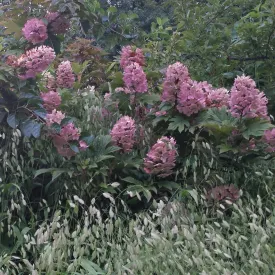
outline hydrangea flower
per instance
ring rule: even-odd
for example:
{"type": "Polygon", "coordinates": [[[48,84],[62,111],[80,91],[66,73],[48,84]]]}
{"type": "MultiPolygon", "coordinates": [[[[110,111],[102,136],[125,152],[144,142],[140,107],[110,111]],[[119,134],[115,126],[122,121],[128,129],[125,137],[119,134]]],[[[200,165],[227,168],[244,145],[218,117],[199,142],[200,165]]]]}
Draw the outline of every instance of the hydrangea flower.
{"type": "Polygon", "coordinates": [[[232,88],[229,102],[230,110],[233,116],[236,117],[254,118],[256,117],[267,118],[267,103],[268,101],[263,92],[260,92],[256,87],[255,81],[250,78],[243,75],[244,76],[239,76],[235,79],[234,84],[232,88]]]}
{"type": "Polygon", "coordinates": [[[75,77],[73,73],[70,61],[64,61],[59,64],[59,65],[56,72],[57,76],[56,83],[58,87],[63,88],[72,88],[75,81],[75,77]]]}
{"type": "Polygon", "coordinates": [[[206,104],[206,96],[204,91],[200,84],[199,85],[197,81],[192,81],[190,82],[183,82],[180,87],[180,90],[177,97],[177,108],[179,112],[185,114],[186,116],[190,116],[197,113],[204,108],[205,108],[206,104]]]}
{"type": "Polygon", "coordinates": [[[48,37],[47,31],[47,27],[45,23],[42,20],[35,18],[28,20],[25,24],[22,30],[23,34],[26,39],[27,40],[33,44],[43,43],[48,37]]]}
{"type": "Polygon", "coordinates": [[[262,139],[268,146],[266,149],[266,151],[270,153],[275,152],[275,128],[272,129],[268,130],[267,129],[264,133],[264,135],[262,139]]]}
{"type": "Polygon", "coordinates": [[[141,66],[137,63],[132,63],[125,68],[123,76],[123,80],[127,88],[133,93],[137,92],[138,93],[143,93],[147,92],[148,88],[148,86],[146,76],[141,66]]]}
{"type": "Polygon", "coordinates": [[[133,63],[136,63],[140,65],[140,66],[144,66],[145,64],[145,60],[142,49],[136,48],[136,50],[132,49],[134,48],[130,46],[126,46],[122,48],[121,55],[120,64],[121,68],[125,69],[127,66],[133,63]]]}
{"type": "Polygon", "coordinates": [[[44,72],[43,75],[42,81],[45,87],[50,90],[54,90],[56,87],[55,77],[49,72],[44,72]]]}
{"type": "Polygon", "coordinates": [[[207,199],[209,200],[220,201],[228,200],[232,202],[234,202],[238,200],[240,196],[239,191],[235,186],[231,184],[232,185],[227,185],[219,186],[215,187],[208,191],[207,195],[207,199]]]}
{"type": "Polygon", "coordinates": [[[79,145],[80,151],[85,151],[88,147],[87,143],[85,141],[81,140],[80,142],[79,140],[79,145]]]}
{"type": "Polygon", "coordinates": [[[228,107],[229,105],[229,92],[227,89],[223,88],[218,88],[220,89],[214,89],[210,91],[207,95],[206,102],[207,106],[211,108],[220,108],[224,106],[228,107]]]}
{"type": "Polygon", "coordinates": [[[60,132],[60,136],[65,140],[67,141],[78,140],[80,136],[79,129],[75,127],[76,126],[72,123],[69,123],[62,127],[62,128],[60,132]]]}
{"type": "Polygon", "coordinates": [[[50,126],[55,123],[60,124],[61,124],[62,120],[66,117],[65,116],[61,111],[57,111],[55,108],[53,111],[52,109],[52,112],[47,114],[46,117],[46,122],[48,126],[50,126]]]}
{"type": "Polygon", "coordinates": [[[57,12],[48,12],[45,17],[47,19],[48,23],[48,27],[51,32],[55,34],[62,34],[66,33],[66,32],[70,26],[68,19],[61,14],[57,12]]]}
{"type": "Polygon", "coordinates": [[[53,49],[51,47],[45,46],[39,46],[28,51],[20,57],[17,59],[18,65],[24,73],[18,76],[22,78],[22,79],[33,78],[34,78],[36,74],[43,72],[52,62],[55,58],[55,54],[53,49]]]}
{"type": "Polygon", "coordinates": [[[175,166],[177,151],[175,147],[176,143],[174,139],[174,138],[163,137],[158,140],[156,144],[154,144],[144,160],[144,171],[148,174],[156,175],[163,178],[168,176],[172,174],[173,172],[172,170],[175,166]]]}
{"type": "Polygon", "coordinates": [[[40,94],[42,99],[44,103],[43,106],[48,112],[50,112],[57,108],[61,103],[61,97],[57,92],[53,91],[49,91],[49,92],[40,94]]]}
{"type": "Polygon", "coordinates": [[[162,98],[161,96],[162,101],[167,102],[174,104],[176,100],[177,94],[179,91],[181,84],[185,82],[189,83],[191,81],[190,76],[188,70],[188,68],[181,63],[180,62],[176,62],[168,67],[166,72],[165,81],[164,79],[162,98]]]}
{"type": "Polygon", "coordinates": [[[116,123],[111,131],[111,135],[114,146],[115,145],[121,148],[126,153],[132,151],[133,147],[135,143],[135,137],[136,129],[135,122],[131,117],[127,116],[123,116],[116,123]]]}
{"type": "Polygon", "coordinates": [[[53,143],[57,150],[60,155],[64,157],[70,158],[76,154],[70,147],[69,143],[61,136],[57,135],[53,135],[52,137],[53,143]]]}

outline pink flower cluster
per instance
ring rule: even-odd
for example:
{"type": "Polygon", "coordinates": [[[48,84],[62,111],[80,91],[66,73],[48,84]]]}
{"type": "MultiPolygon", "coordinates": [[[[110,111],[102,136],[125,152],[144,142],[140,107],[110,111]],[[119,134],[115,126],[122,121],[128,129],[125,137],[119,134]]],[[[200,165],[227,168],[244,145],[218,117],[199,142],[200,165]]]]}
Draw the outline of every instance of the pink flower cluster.
{"type": "Polygon", "coordinates": [[[46,117],[46,123],[49,127],[50,126],[55,123],[59,124],[60,125],[62,121],[65,117],[65,116],[61,111],[57,111],[55,108],[53,111],[52,109],[52,112],[47,114],[46,117]]]}
{"type": "Polygon", "coordinates": [[[48,23],[48,27],[51,32],[55,34],[62,34],[66,33],[66,32],[70,26],[70,24],[67,18],[66,18],[61,14],[57,12],[48,12],[45,17],[47,19],[48,23]]]}
{"type": "Polygon", "coordinates": [[[55,78],[51,73],[47,72],[43,73],[42,83],[43,82],[45,87],[50,90],[55,90],[56,88],[55,78]]]}
{"type": "Polygon", "coordinates": [[[262,139],[268,146],[266,149],[266,151],[270,153],[275,152],[275,128],[274,128],[270,130],[266,130],[262,139]]]}
{"type": "Polygon", "coordinates": [[[177,101],[177,110],[181,113],[185,114],[186,116],[190,116],[197,113],[204,108],[205,108],[206,104],[206,95],[201,84],[195,81],[191,81],[187,82],[183,82],[180,87],[180,91],[178,92],[177,101]]]}
{"type": "Polygon", "coordinates": [[[24,54],[19,57],[17,61],[17,66],[24,72],[19,77],[23,79],[32,78],[34,78],[36,74],[43,72],[52,62],[55,58],[55,54],[53,49],[51,47],[45,46],[39,46],[28,51],[24,54]]]}
{"type": "Polygon", "coordinates": [[[43,107],[49,112],[50,112],[58,107],[61,103],[61,98],[58,92],[52,91],[48,91],[50,92],[42,93],[40,94],[43,101],[44,102],[43,107]]]}
{"type": "Polygon", "coordinates": [[[79,129],[75,127],[76,126],[72,123],[69,123],[62,127],[62,128],[60,132],[60,136],[66,141],[78,140],[80,136],[79,131],[79,129]]]}
{"type": "Polygon", "coordinates": [[[48,37],[47,31],[47,27],[45,23],[42,20],[35,18],[28,20],[25,24],[22,30],[23,34],[27,40],[33,44],[43,43],[48,37]]]}
{"type": "Polygon", "coordinates": [[[188,83],[191,81],[187,67],[182,64],[183,63],[177,62],[175,64],[169,65],[166,72],[166,76],[164,81],[163,88],[162,101],[167,102],[174,104],[176,100],[177,94],[179,91],[180,87],[182,83],[188,83]]]}
{"type": "Polygon", "coordinates": [[[141,66],[137,63],[131,63],[131,64],[126,67],[125,67],[124,71],[123,80],[125,84],[127,89],[134,93],[136,92],[139,93],[143,93],[147,92],[148,88],[148,86],[146,76],[141,66]]]}
{"type": "Polygon", "coordinates": [[[75,81],[75,77],[73,73],[70,61],[64,61],[60,63],[57,69],[56,75],[57,75],[56,83],[58,87],[63,88],[72,88],[75,81]]]}
{"type": "Polygon", "coordinates": [[[256,83],[250,77],[242,76],[238,76],[235,80],[232,88],[229,102],[230,110],[233,116],[236,117],[254,118],[255,117],[267,118],[267,99],[263,93],[259,91],[256,87],[256,83]]]}
{"type": "Polygon", "coordinates": [[[128,116],[123,116],[116,123],[111,131],[111,135],[114,146],[115,145],[121,148],[122,148],[123,152],[131,152],[135,143],[135,137],[136,129],[135,122],[133,119],[128,116]]]}
{"type": "Polygon", "coordinates": [[[140,65],[140,66],[144,66],[145,64],[145,60],[142,49],[136,48],[134,51],[133,47],[129,46],[126,46],[122,48],[121,54],[120,65],[122,69],[124,69],[128,66],[133,63],[136,63],[140,65]]]}
{"type": "Polygon", "coordinates": [[[156,175],[163,178],[168,176],[172,174],[173,173],[172,169],[175,167],[175,163],[177,154],[177,151],[175,147],[176,143],[174,139],[175,138],[162,137],[152,147],[144,160],[144,171],[148,174],[156,175]]]}
{"type": "Polygon", "coordinates": [[[227,89],[223,88],[218,88],[220,89],[212,89],[208,94],[206,100],[207,107],[212,108],[220,108],[224,106],[228,107],[229,103],[229,92],[227,89]]]}
{"type": "Polygon", "coordinates": [[[238,200],[240,196],[239,191],[235,186],[231,184],[232,185],[227,185],[219,186],[212,188],[207,194],[207,199],[210,200],[219,201],[228,200],[232,202],[234,202],[238,200]]]}

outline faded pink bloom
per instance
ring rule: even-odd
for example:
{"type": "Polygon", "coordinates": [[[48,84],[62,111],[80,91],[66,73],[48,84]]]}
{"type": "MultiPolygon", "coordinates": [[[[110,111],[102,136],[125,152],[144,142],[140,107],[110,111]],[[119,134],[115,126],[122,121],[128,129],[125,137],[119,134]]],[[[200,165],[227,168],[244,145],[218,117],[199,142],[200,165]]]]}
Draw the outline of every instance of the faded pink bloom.
{"type": "Polygon", "coordinates": [[[136,63],[140,65],[140,66],[144,66],[145,64],[145,60],[142,49],[136,48],[136,50],[131,46],[126,46],[122,48],[121,55],[120,64],[121,68],[125,69],[127,66],[133,63],[136,63]]]}
{"type": "Polygon", "coordinates": [[[85,141],[81,140],[80,142],[79,140],[79,145],[80,151],[84,151],[89,147],[85,141]]]}
{"type": "Polygon", "coordinates": [[[45,46],[39,46],[28,51],[24,54],[19,57],[17,61],[19,66],[23,72],[24,73],[18,76],[23,79],[34,78],[36,74],[43,72],[52,62],[55,58],[55,54],[53,49],[51,47],[45,46]]]}
{"type": "Polygon", "coordinates": [[[43,77],[42,81],[46,88],[50,90],[52,90],[56,89],[55,77],[50,73],[49,72],[45,72],[44,74],[43,72],[43,77]]]}
{"type": "Polygon", "coordinates": [[[148,174],[156,175],[163,178],[168,176],[172,174],[173,172],[172,170],[175,166],[177,151],[175,147],[176,143],[174,139],[174,138],[163,137],[158,140],[156,144],[154,144],[144,160],[144,171],[148,174]]]}
{"type": "Polygon", "coordinates": [[[56,82],[59,88],[72,88],[75,81],[75,77],[73,73],[70,61],[64,61],[62,62],[61,62],[57,69],[57,74],[56,72],[57,78],[56,82]]]}
{"type": "Polygon", "coordinates": [[[270,153],[275,152],[275,128],[272,129],[268,130],[267,129],[264,133],[264,137],[263,135],[262,141],[266,143],[269,146],[266,149],[266,151],[270,153]]]}
{"type": "Polygon", "coordinates": [[[256,83],[250,77],[242,76],[238,76],[235,80],[234,84],[232,88],[229,102],[230,110],[233,116],[236,117],[254,118],[255,117],[267,118],[267,105],[268,101],[263,92],[260,92],[256,87],[256,83]]]}
{"type": "Polygon", "coordinates": [[[132,63],[126,67],[125,68],[123,78],[123,80],[127,89],[128,89],[133,93],[137,92],[138,93],[143,93],[147,92],[148,88],[148,86],[146,76],[141,66],[137,63],[132,63]]]}
{"type": "Polygon", "coordinates": [[[24,37],[30,42],[34,44],[42,43],[48,38],[47,31],[47,27],[45,23],[42,20],[35,18],[28,20],[25,24],[22,30],[24,37]]]}
{"type": "Polygon", "coordinates": [[[48,23],[48,27],[51,32],[55,34],[65,34],[68,29],[70,26],[68,19],[61,14],[57,12],[48,12],[45,17],[47,19],[48,23]]]}
{"type": "Polygon", "coordinates": [[[111,132],[111,135],[113,143],[114,144],[119,147],[126,153],[132,151],[135,141],[135,137],[136,129],[135,122],[131,117],[127,116],[122,116],[117,122],[114,126],[111,132]]]}
{"type": "Polygon", "coordinates": [[[207,95],[206,102],[207,106],[211,108],[215,107],[216,108],[220,108],[224,106],[228,107],[229,105],[229,92],[227,89],[223,88],[218,88],[220,89],[214,89],[210,91],[207,95]]]}
{"type": "Polygon", "coordinates": [[[76,126],[72,123],[69,123],[62,127],[62,128],[60,132],[60,136],[65,140],[67,141],[78,140],[80,136],[79,131],[79,129],[75,127],[76,126]]]}
{"type": "Polygon", "coordinates": [[[46,122],[48,126],[50,126],[55,123],[60,124],[61,124],[62,120],[66,117],[65,116],[61,111],[56,111],[55,109],[51,111],[53,112],[46,115],[46,122]]]}
{"type": "Polygon", "coordinates": [[[177,108],[179,112],[185,114],[186,116],[190,116],[197,113],[204,108],[205,108],[206,104],[206,95],[203,89],[199,83],[195,81],[191,81],[189,82],[184,82],[181,84],[177,99],[177,108]]]}
{"type": "Polygon", "coordinates": [[[185,82],[188,83],[191,81],[188,70],[188,68],[181,63],[177,62],[173,64],[168,66],[166,73],[166,75],[163,86],[162,101],[167,102],[174,104],[176,100],[177,95],[179,91],[181,84],[185,82]]]}
{"type": "Polygon", "coordinates": [[[219,186],[212,188],[207,194],[207,198],[208,200],[221,201],[228,200],[232,202],[234,202],[238,200],[240,196],[239,191],[232,183],[231,185],[227,185],[219,186]]]}
{"type": "Polygon", "coordinates": [[[56,92],[54,91],[50,91],[46,93],[41,93],[41,99],[42,97],[44,103],[43,106],[48,112],[50,112],[57,108],[61,103],[61,96],[56,92]]]}
{"type": "Polygon", "coordinates": [[[166,115],[168,113],[165,111],[157,111],[155,114],[157,117],[166,115]]]}
{"type": "Polygon", "coordinates": [[[13,67],[17,67],[18,65],[17,59],[19,59],[14,55],[11,55],[7,56],[6,60],[6,64],[13,67]]]}
{"type": "Polygon", "coordinates": [[[57,150],[60,155],[64,157],[71,158],[71,157],[76,155],[76,153],[71,149],[69,144],[63,137],[58,135],[55,135],[51,138],[53,138],[53,143],[57,150]]]}

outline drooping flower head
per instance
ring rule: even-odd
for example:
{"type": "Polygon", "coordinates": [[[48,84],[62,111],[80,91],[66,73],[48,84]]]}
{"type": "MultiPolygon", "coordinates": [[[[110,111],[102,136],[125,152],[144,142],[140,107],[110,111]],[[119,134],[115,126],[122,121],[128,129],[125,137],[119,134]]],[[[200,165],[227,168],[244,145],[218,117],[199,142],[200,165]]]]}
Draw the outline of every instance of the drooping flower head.
{"type": "Polygon", "coordinates": [[[48,12],[45,17],[46,18],[48,22],[48,26],[49,30],[50,31],[55,34],[62,34],[66,33],[66,32],[70,26],[68,19],[61,14],[57,12],[48,12]]]}
{"type": "Polygon", "coordinates": [[[60,111],[58,111],[54,109],[53,111],[52,109],[52,112],[47,114],[46,117],[46,122],[48,126],[50,126],[55,123],[59,124],[60,125],[62,121],[65,117],[65,115],[60,111]]]}
{"type": "Polygon", "coordinates": [[[228,107],[229,103],[229,92],[227,89],[223,88],[218,88],[220,89],[212,89],[207,95],[206,101],[207,107],[214,108],[220,108],[224,106],[228,107]]]}
{"type": "Polygon", "coordinates": [[[172,174],[173,172],[172,170],[175,166],[176,157],[177,155],[177,151],[175,147],[176,143],[174,139],[166,137],[163,137],[158,140],[156,144],[154,144],[144,160],[144,170],[147,174],[156,175],[163,178],[168,176],[172,174]]]}
{"type": "Polygon", "coordinates": [[[144,66],[145,64],[145,60],[142,49],[136,48],[135,50],[133,47],[129,46],[126,46],[122,48],[121,54],[120,65],[122,69],[124,69],[129,65],[132,63],[136,63],[140,65],[140,66],[144,66]]]}
{"type": "Polygon", "coordinates": [[[169,102],[173,104],[174,104],[176,100],[177,94],[179,91],[181,84],[185,82],[189,83],[191,81],[190,76],[188,70],[188,68],[181,63],[177,62],[167,67],[166,75],[163,86],[163,91],[161,99],[165,102],[169,102]]]}
{"type": "Polygon", "coordinates": [[[264,94],[264,93],[259,91],[256,87],[255,81],[250,78],[243,75],[242,77],[238,76],[235,80],[234,84],[232,88],[229,102],[230,110],[233,116],[236,117],[254,118],[256,117],[267,118],[267,99],[264,94]]]}
{"type": "Polygon", "coordinates": [[[132,151],[133,147],[135,143],[135,137],[136,129],[135,122],[131,117],[127,116],[122,116],[117,122],[114,126],[111,132],[111,136],[112,138],[113,144],[121,148],[126,153],[132,151]]]}
{"type": "Polygon", "coordinates": [[[272,129],[268,130],[267,129],[264,133],[264,135],[262,139],[268,146],[266,149],[266,151],[270,153],[275,152],[275,128],[272,129]]]}
{"type": "Polygon", "coordinates": [[[133,93],[137,92],[138,93],[143,93],[147,92],[148,88],[148,86],[146,76],[141,66],[137,63],[133,63],[124,68],[123,80],[127,89],[128,89],[133,93]]]}
{"type": "Polygon", "coordinates": [[[49,112],[53,111],[54,109],[58,108],[58,107],[61,103],[61,97],[57,92],[53,91],[49,91],[49,92],[40,94],[42,99],[43,99],[43,107],[49,112]]]}
{"type": "Polygon", "coordinates": [[[45,23],[42,20],[35,18],[28,20],[25,24],[22,30],[23,34],[26,39],[27,40],[33,44],[43,43],[48,37],[47,31],[47,27],[45,23]]]}
{"type": "Polygon", "coordinates": [[[209,190],[207,194],[207,199],[209,200],[213,200],[217,202],[220,201],[228,200],[232,202],[234,202],[238,200],[240,196],[239,190],[232,184],[230,185],[224,185],[215,187],[209,190]]]}
{"type": "Polygon", "coordinates": [[[179,112],[185,114],[186,116],[190,116],[197,113],[204,108],[205,108],[206,104],[206,96],[205,92],[199,83],[195,81],[192,81],[188,82],[183,82],[180,87],[180,90],[177,97],[177,108],[179,112]]]}
{"type": "Polygon", "coordinates": [[[73,73],[70,61],[64,61],[60,63],[57,69],[57,76],[56,83],[58,87],[63,88],[72,88],[75,81],[75,77],[73,73]]]}
{"type": "Polygon", "coordinates": [[[53,49],[51,47],[45,46],[39,46],[28,51],[20,57],[17,59],[18,67],[20,67],[23,72],[24,73],[18,76],[22,78],[25,79],[30,78],[34,78],[37,74],[43,72],[52,62],[55,58],[55,54],[53,49]]]}

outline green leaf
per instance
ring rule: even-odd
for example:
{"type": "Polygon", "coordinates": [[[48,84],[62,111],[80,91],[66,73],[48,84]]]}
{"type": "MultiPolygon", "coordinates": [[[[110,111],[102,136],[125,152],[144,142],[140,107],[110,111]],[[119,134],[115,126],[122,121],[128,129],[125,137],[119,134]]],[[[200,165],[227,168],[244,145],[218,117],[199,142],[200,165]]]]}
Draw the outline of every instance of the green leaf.
{"type": "Polygon", "coordinates": [[[18,119],[17,119],[15,114],[9,114],[7,118],[7,122],[10,127],[15,129],[17,127],[19,123],[18,119]]]}
{"type": "Polygon", "coordinates": [[[267,130],[271,128],[274,128],[274,125],[269,122],[270,121],[259,119],[253,119],[245,121],[246,130],[242,132],[243,137],[247,139],[249,139],[250,136],[260,137],[264,135],[265,130],[267,130]]]}
{"type": "Polygon", "coordinates": [[[155,103],[160,101],[160,95],[158,94],[154,94],[155,93],[151,94],[141,94],[140,98],[139,96],[140,102],[148,104],[155,104],[155,103]]]}
{"type": "Polygon", "coordinates": [[[195,201],[198,206],[198,194],[197,190],[193,189],[194,190],[186,190],[192,197],[195,201]]]}
{"type": "Polygon", "coordinates": [[[45,119],[47,114],[46,110],[41,108],[42,109],[37,109],[33,111],[38,117],[45,119]]]}
{"type": "Polygon", "coordinates": [[[28,120],[23,121],[20,125],[20,130],[22,131],[23,135],[27,137],[31,137],[33,130],[34,125],[33,121],[28,119],[28,120]]]}
{"type": "Polygon", "coordinates": [[[70,147],[75,153],[79,153],[79,149],[77,145],[74,144],[70,144],[70,147]]]}
{"type": "Polygon", "coordinates": [[[55,168],[48,168],[46,169],[40,169],[35,172],[34,177],[35,178],[40,175],[43,174],[47,173],[51,173],[57,169],[55,168]]]}
{"type": "Polygon", "coordinates": [[[185,120],[182,116],[177,116],[169,120],[170,122],[168,128],[168,130],[172,130],[173,131],[177,130],[181,133],[185,128],[185,126],[187,127],[191,126],[190,125],[189,121],[185,120]]]}
{"type": "Polygon", "coordinates": [[[116,13],[117,12],[117,8],[114,6],[112,6],[108,8],[107,11],[109,13],[116,13]]]}
{"type": "Polygon", "coordinates": [[[33,137],[38,138],[40,136],[41,130],[41,124],[36,122],[33,122],[33,124],[32,133],[33,137]]]}
{"type": "Polygon", "coordinates": [[[123,178],[122,180],[129,183],[141,185],[144,184],[142,182],[131,177],[125,177],[127,178],[123,178]]]}
{"type": "Polygon", "coordinates": [[[4,111],[0,111],[0,124],[2,122],[7,114],[8,113],[4,111]]]}
{"type": "Polygon", "coordinates": [[[106,274],[99,266],[92,262],[86,259],[81,259],[80,265],[89,273],[85,273],[88,275],[104,275],[106,274]]]}

